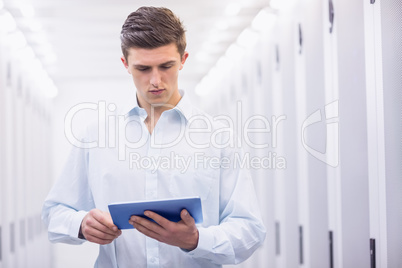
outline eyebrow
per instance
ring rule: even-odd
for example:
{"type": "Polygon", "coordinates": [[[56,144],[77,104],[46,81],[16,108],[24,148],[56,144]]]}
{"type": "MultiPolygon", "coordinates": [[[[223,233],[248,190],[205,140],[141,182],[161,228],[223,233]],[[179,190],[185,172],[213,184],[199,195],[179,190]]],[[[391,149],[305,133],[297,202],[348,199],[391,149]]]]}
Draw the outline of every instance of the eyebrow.
{"type": "MultiPolygon", "coordinates": [[[[170,60],[172,61],[168,61],[160,64],[159,66],[167,65],[171,64],[175,64],[177,62],[174,60],[170,60]]],[[[132,65],[136,68],[143,68],[150,67],[150,66],[138,64],[136,65],[137,64],[132,65]]]]}

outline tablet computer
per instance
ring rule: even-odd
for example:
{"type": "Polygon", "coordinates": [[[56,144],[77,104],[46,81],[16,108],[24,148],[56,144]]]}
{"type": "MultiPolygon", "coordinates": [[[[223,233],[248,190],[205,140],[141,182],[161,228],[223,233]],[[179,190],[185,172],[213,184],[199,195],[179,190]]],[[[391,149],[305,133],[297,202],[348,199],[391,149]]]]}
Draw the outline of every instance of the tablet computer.
{"type": "Polygon", "coordinates": [[[163,199],[118,203],[113,203],[108,205],[111,216],[115,225],[120,229],[132,229],[134,228],[129,222],[130,217],[134,215],[150,219],[143,214],[147,210],[152,211],[171,221],[177,222],[181,220],[180,213],[183,209],[186,209],[194,219],[196,223],[202,223],[203,219],[201,203],[200,197],[188,197],[184,198],[163,199]]]}

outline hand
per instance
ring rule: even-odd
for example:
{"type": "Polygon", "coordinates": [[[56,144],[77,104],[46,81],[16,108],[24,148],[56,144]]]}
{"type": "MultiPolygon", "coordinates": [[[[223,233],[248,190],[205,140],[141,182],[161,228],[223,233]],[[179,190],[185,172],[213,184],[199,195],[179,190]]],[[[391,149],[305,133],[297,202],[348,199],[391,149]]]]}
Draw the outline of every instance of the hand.
{"type": "Polygon", "coordinates": [[[170,221],[154,212],[149,211],[145,211],[144,215],[154,220],[156,222],[153,222],[142,217],[136,216],[132,216],[129,221],[137,230],[147,236],[157,240],[157,241],[182,248],[188,250],[192,250],[196,248],[198,244],[199,235],[198,230],[196,227],[194,219],[190,216],[187,210],[183,209],[180,215],[182,220],[178,222],[174,222],[170,221]]]}
{"type": "Polygon", "coordinates": [[[110,243],[119,236],[123,233],[114,225],[110,213],[102,211],[98,209],[93,209],[86,215],[82,221],[81,226],[81,230],[83,235],[88,241],[102,245],[108,244],[110,243]]]}

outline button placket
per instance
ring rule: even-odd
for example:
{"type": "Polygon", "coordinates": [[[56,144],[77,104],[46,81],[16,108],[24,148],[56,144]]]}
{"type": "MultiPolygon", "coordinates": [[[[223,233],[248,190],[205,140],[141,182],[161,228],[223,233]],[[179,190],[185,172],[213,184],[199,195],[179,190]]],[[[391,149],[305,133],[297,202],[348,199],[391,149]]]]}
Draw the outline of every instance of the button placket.
{"type": "MultiPolygon", "coordinates": [[[[145,199],[150,200],[157,199],[158,194],[157,190],[158,186],[158,174],[156,171],[158,167],[154,166],[157,159],[160,155],[160,149],[156,146],[152,146],[152,142],[151,139],[155,139],[158,143],[157,127],[156,126],[151,136],[148,130],[145,124],[143,126],[146,130],[149,136],[147,156],[150,161],[153,157],[156,160],[150,166],[145,173],[146,178],[145,189],[145,199]]],[[[148,237],[146,237],[146,244],[147,264],[147,268],[159,267],[159,246],[158,241],[148,237]]]]}

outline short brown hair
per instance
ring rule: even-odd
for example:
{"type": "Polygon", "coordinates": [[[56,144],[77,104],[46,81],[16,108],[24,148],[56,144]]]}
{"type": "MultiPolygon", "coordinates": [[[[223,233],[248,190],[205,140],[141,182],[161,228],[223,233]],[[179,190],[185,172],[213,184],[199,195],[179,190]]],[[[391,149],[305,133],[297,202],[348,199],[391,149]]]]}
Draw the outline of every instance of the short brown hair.
{"type": "Polygon", "coordinates": [[[144,48],[149,49],[156,48],[173,43],[177,44],[178,51],[181,56],[184,54],[186,46],[185,30],[181,21],[171,10],[163,7],[141,7],[136,11],[131,13],[127,18],[123,25],[120,37],[121,41],[121,48],[126,61],[129,52],[129,48],[133,47],[138,48],[144,48]]]}

